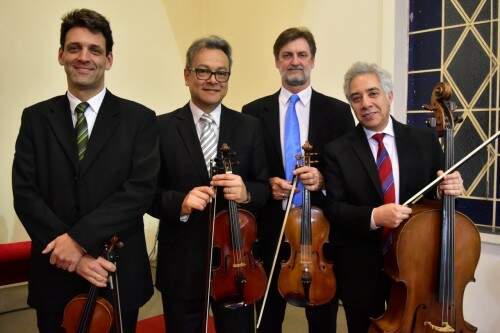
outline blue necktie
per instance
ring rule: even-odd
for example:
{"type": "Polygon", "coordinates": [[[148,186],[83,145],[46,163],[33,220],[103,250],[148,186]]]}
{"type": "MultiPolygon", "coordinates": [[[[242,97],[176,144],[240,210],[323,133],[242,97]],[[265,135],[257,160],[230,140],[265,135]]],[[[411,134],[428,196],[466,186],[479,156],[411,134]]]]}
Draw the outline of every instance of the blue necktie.
{"type": "MultiPolygon", "coordinates": [[[[299,98],[296,94],[290,96],[289,102],[285,119],[285,142],[284,146],[285,152],[285,174],[287,180],[291,181],[293,177],[293,172],[297,163],[296,156],[297,154],[301,154],[301,149],[300,130],[295,106],[299,98]]],[[[302,190],[303,186],[301,182],[298,182],[297,188],[300,190],[295,195],[293,199],[293,203],[296,207],[302,205],[302,190]]]]}

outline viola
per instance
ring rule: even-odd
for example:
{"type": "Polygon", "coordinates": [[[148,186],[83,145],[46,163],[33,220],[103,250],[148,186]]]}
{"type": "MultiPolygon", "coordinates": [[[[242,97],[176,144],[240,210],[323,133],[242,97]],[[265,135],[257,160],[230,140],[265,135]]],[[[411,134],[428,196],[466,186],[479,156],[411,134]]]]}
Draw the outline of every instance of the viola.
{"type": "MultiPolygon", "coordinates": [[[[387,309],[383,316],[373,321],[368,332],[476,332],[477,328],[465,321],[463,311],[463,296],[466,285],[474,279],[474,273],[480,256],[480,238],[479,233],[472,220],[463,214],[455,211],[455,198],[444,194],[441,202],[419,204],[412,207],[413,211],[409,219],[392,232],[394,241],[391,248],[384,258],[384,271],[393,280],[387,309]]],[[[453,129],[457,120],[453,114],[453,105],[450,101],[451,89],[447,83],[439,83],[433,90],[430,105],[426,107],[434,112],[435,118],[430,122],[444,142],[445,166],[447,170],[452,169],[454,160],[453,129]]]]}
{"type": "MultiPolygon", "coordinates": [[[[67,333],[108,333],[113,331],[119,333],[123,332],[119,294],[119,287],[116,272],[109,273],[109,287],[112,291],[113,305],[103,297],[98,297],[98,288],[94,285],[91,286],[88,293],[78,295],[69,301],[64,310],[63,321],[63,326],[67,333]]],[[[105,246],[103,257],[107,260],[116,264],[118,256],[115,250],[122,247],[123,243],[119,241],[117,236],[113,236],[105,246]]]]}
{"type": "MultiPolygon", "coordinates": [[[[239,208],[234,200],[228,200],[228,209],[217,213],[214,220],[213,241],[214,252],[219,254],[219,260],[218,265],[212,268],[211,287],[211,297],[215,300],[222,303],[229,308],[236,308],[252,304],[264,296],[267,281],[266,275],[261,263],[255,260],[252,253],[252,248],[256,238],[257,229],[255,217],[249,212],[239,208]]],[[[234,154],[226,143],[221,146],[221,156],[219,160],[221,172],[233,173],[234,154]]]]}
{"type": "MultiPolygon", "coordinates": [[[[333,271],[333,264],[326,260],[323,253],[323,245],[328,242],[330,225],[323,213],[318,207],[311,206],[310,190],[303,188],[303,207],[292,208],[286,220],[285,233],[285,240],[290,246],[290,255],[287,261],[282,263],[278,281],[278,289],[280,293],[290,304],[301,307],[322,305],[332,300],[336,292],[336,281],[333,271]]],[[[316,162],[311,159],[314,154],[312,145],[307,142],[303,146],[304,156],[298,158],[306,167],[316,162]]]]}

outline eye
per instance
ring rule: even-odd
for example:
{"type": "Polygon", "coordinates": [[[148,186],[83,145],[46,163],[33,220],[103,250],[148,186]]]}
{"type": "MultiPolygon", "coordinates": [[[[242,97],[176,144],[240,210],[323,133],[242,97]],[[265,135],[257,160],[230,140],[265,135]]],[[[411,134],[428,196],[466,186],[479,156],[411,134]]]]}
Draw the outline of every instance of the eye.
{"type": "Polygon", "coordinates": [[[95,55],[99,55],[103,54],[103,50],[101,48],[97,47],[92,47],[89,49],[91,53],[95,55]]]}
{"type": "Polygon", "coordinates": [[[375,98],[378,96],[379,96],[380,92],[378,91],[370,91],[368,95],[370,96],[368,97],[375,98]]]}
{"type": "Polygon", "coordinates": [[[199,74],[211,74],[211,71],[209,69],[203,68],[196,68],[195,71],[199,74]]]}
{"type": "Polygon", "coordinates": [[[361,96],[357,95],[353,95],[355,96],[351,96],[351,102],[353,103],[357,103],[361,101],[361,96]]]}
{"type": "Polygon", "coordinates": [[[222,77],[227,77],[229,76],[229,72],[225,71],[219,71],[215,72],[216,75],[222,77]]]}
{"type": "Polygon", "coordinates": [[[66,50],[67,52],[74,53],[79,51],[80,49],[80,47],[78,45],[74,44],[69,44],[71,45],[67,45],[66,50]]]}

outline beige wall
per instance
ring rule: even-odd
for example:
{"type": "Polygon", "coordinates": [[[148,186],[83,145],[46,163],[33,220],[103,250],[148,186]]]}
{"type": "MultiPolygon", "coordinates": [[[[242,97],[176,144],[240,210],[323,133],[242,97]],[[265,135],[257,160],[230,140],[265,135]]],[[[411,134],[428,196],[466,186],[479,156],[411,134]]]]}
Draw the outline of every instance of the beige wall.
{"type": "MultiPolygon", "coordinates": [[[[111,22],[115,40],[113,68],[107,73],[107,86],[118,95],[139,101],[155,110],[158,114],[167,112],[184,104],[189,99],[182,77],[185,50],[195,37],[217,33],[229,40],[234,49],[234,63],[229,92],[224,104],[236,109],[256,98],[277,91],[280,83],[274,64],[272,45],[278,33],[290,26],[308,26],[317,38],[318,52],[312,78],[314,87],[325,93],[342,98],[342,74],[354,60],[361,59],[379,62],[391,68],[393,61],[393,52],[390,45],[393,38],[393,1],[340,0],[290,1],[274,1],[256,0],[252,2],[221,0],[149,0],[145,1],[119,0],[110,1],[29,0],[7,1],[0,1],[0,39],[3,45],[0,60],[2,71],[0,78],[0,151],[3,157],[0,164],[0,243],[28,239],[12,207],[11,168],[15,141],[19,126],[22,109],[36,102],[65,92],[66,83],[63,69],[57,64],[58,34],[61,14],[75,8],[88,7],[103,13],[111,22]]],[[[151,239],[156,225],[150,218],[146,227],[151,239]]]]}

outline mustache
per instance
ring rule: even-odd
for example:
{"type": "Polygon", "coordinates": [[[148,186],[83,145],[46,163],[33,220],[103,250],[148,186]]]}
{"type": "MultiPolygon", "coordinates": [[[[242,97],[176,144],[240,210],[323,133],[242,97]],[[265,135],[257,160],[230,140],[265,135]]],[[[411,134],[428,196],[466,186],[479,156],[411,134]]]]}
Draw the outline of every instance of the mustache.
{"type": "Polygon", "coordinates": [[[287,70],[303,70],[303,67],[299,65],[292,65],[288,67],[287,70]]]}

